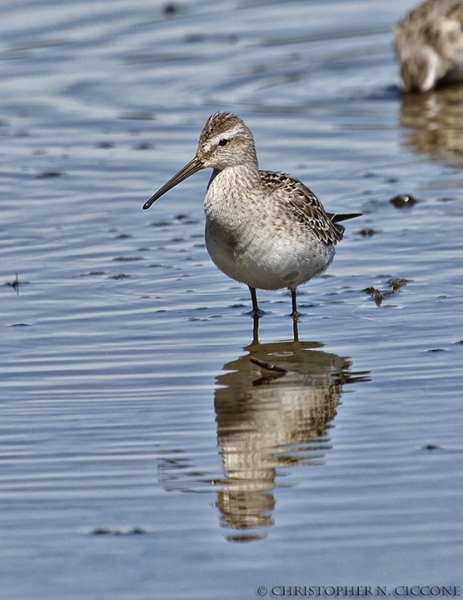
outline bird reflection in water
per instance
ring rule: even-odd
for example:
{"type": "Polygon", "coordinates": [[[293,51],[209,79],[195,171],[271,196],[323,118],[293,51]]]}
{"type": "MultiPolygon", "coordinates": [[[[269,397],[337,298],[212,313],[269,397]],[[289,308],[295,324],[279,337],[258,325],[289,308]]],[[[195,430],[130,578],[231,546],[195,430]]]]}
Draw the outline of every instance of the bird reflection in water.
{"type": "Polygon", "coordinates": [[[403,143],[406,148],[418,154],[430,155],[444,163],[452,166],[463,167],[463,137],[461,133],[463,129],[463,84],[461,84],[425,94],[413,95],[404,95],[401,100],[400,126],[404,129],[403,136],[403,143]]]}
{"type": "Polygon", "coordinates": [[[223,476],[211,477],[193,465],[183,451],[176,450],[175,455],[160,462],[160,476],[166,490],[199,491],[210,492],[211,486],[218,490],[215,504],[219,511],[220,525],[227,530],[226,539],[231,542],[246,542],[264,539],[274,524],[273,517],[275,499],[272,490],[281,486],[282,469],[322,464],[325,453],[331,448],[328,431],[335,416],[344,385],[368,380],[367,372],[352,373],[350,360],[322,350],[323,345],[316,342],[288,342],[261,344],[253,342],[237,360],[227,363],[217,377],[214,401],[217,429],[217,445],[221,456],[223,476]]]}
{"type": "Polygon", "coordinates": [[[347,359],[320,350],[321,344],[312,342],[285,342],[269,344],[252,344],[246,348],[247,354],[224,366],[224,373],[218,376],[215,403],[218,441],[225,478],[221,481],[217,501],[222,526],[235,531],[225,537],[230,541],[251,541],[263,539],[272,525],[275,500],[272,491],[277,485],[278,470],[287,467],[320,464],[329,446],[328,430],[333,419],[345,384],[365,379],[365,373],[349,373],[351,362],[347,359]]]}

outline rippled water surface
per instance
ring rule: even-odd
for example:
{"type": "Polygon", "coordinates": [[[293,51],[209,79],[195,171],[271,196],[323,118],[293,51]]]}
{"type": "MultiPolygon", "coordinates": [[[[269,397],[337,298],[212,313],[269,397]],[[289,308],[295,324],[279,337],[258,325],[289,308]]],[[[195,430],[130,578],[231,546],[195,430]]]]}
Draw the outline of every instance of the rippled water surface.
{"type": "Polygon", "coordinates": [[[0,329],[1,530],[0,561],[1,596],[6,599],[252,599],[259,592],[275,598],[284,586],[366,586],[461,586],[463,557],[462,396],[463,105],[461,87],[404,99],[398,94],[390,28],[414,2],[354,0],[180,2],[3,1],[0,50],[0,329]],[[236,111],[254,131],[261,168],[289,172],[311,186],[331,212],[362,212],[364,217],[346,223],[346,235],[328,272],[299,291],[299,343],[294,343],[287,292],[261,292],[259,343],[254,341],[247,288],[226,278],[211,262],[204,245],[202,199],[209,174],[197,174],[144,212],[141,204],[194,155],[201,126],[214,110],[236,111]]]}

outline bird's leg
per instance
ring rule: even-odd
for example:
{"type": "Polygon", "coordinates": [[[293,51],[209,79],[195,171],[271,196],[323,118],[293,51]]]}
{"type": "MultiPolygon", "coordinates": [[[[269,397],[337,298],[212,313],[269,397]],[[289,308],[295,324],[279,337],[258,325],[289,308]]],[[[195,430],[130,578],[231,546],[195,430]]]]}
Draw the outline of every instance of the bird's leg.
{"type": "Polygon", "coordinates": [[[258,343],[258,339],[259,319],[263,312],[259,310],[257,299],[256,289],[252,287],[248,286],[251,295],[252,305],[252,309],[251,313],[253,318],[253,343],[258,343]]]}
{"type": "Polygon", "coordinates": [[[261,312],[258,307],[256,289],[249,286],[248,285],[251,296],[252,304],[252,313],[254,318],[257,319],[261,316],[261,312]]]}
{"type": "Polygon", "coordinates": [[[297,322],[300,315],[300,314],[297,310],[297,306],[296,289],[290,289],[292,302],[292,311],[291,315],[292,317],[294,322],[297,322]]]}
{"type": "Polygon", "coordinates": [[[297,308],[296,289],[290,289],[292,301],[292,314],[291,314],[293,321],[293,331],[294,341],[297,342],[299,341],[298,330],[298,322],[299,314],[297,310],[297,308]]]}

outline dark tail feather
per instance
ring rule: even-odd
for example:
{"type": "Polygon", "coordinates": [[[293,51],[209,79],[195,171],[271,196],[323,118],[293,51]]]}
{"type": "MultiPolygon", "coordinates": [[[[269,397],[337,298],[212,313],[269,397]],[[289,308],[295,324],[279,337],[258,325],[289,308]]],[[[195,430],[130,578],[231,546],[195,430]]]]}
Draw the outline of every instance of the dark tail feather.
{"type": "Polygon", "coordinates": [[[345,230],[343,226],[338,224],[339,221],[342,221],[358,217],[363,215],[361,213],[339,214],[334,214],[328,213],[328,216],[333,223],[335,224],[335,228],[341,233],[341,239],[345,230]]]}
{"type": "Polygon", "coordinates": [[[349,214],[328,214],[328,215],[330,219],[333,223],[336,223],[358,217],[362,216],[362,213],[351,213],[349,214]]]}

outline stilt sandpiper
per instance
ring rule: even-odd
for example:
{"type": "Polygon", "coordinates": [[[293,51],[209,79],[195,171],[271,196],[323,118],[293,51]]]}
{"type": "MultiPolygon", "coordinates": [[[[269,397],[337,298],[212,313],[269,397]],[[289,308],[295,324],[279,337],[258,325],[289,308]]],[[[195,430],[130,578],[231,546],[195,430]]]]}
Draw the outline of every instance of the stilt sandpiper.
{"type": "Polygon", "coordinates": [[[195,157],[152,196],[142,207],[146,209],[173,187],[200,170],[211,167],[213,171],[204,201],[206,220],[206,245],[213,262],[229,277],[248,286],[251,294],[255,326],[260,315],[255,288],[270,290],[289,288],[292,298],[292,313],[295,339],[297,339],[297,319],[296,288],[325,271],[333,259],[336,243],[342,240],[344,229],[338,222],[360,215],[356,214],[327,214],[319,200],[311,190],[298,180],[284,173],[259,170],[253,135],[241,119],[227,112],[219,112],[210,116],[201,133],[195,157]]]}
{"type": "Polygon", "coordinates": [[[394,33],[396,52],[400,63],[401,77],[401,86],[405,92],[425,92],[434,88],[436,84],[463,80],[463,1],[449,0],[427,0],[407,14],[403,20],[396,26],[394,33]]]}

